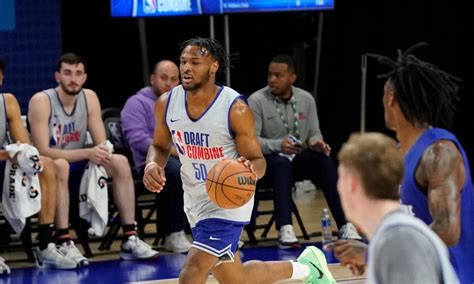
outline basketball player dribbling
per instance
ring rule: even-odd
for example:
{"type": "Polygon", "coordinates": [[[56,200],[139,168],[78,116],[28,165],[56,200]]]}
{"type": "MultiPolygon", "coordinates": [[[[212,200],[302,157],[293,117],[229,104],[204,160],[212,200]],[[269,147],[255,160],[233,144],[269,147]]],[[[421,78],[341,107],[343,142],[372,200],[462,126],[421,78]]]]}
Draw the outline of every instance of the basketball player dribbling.
{"type": "Polygon", "coordinates": [[[296,261],[274,261],[270,262],[252,261],[242,264],[237,247],[244,226],[249,222],[253,205],[253,199],[241,207],[234,209],[224,209],[217,206],[209,199],[205,187],[205,181],[208,171],[219,161],[225,158],[237,159],[243,163],[260,178],[264,175],[266,164],[254,132],[254,121],[252,113],[244,98],[232,89],[215,83],[216,73],[230,62],[220,43],[213,39],[193,38],[181,44],[180,69],[182,83],[159,98],[156,105],[155,113],[156,125],[153,143],[149,150],[143,181],[148,190],[159,193],[167,181],[163,170],[167,161],[172,141],[176,147],[180,156],[184,195],[184,208],[191,226],[194,241],[179,277],[179,283],[205,283],[210,272],[220,283],[271,283],[284,279],[299,279],[311,283],[336,283],[327,267],[325,258],[321,251],[314,247],[308,247],[296,261]]]}

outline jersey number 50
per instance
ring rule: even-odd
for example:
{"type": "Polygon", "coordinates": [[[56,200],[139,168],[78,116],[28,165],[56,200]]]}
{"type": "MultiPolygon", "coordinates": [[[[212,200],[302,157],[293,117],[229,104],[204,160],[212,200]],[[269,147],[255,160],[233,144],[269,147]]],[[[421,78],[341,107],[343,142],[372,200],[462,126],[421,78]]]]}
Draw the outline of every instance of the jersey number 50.
{"type": "Polygon", "coordinates": [[[198,180],[205,181],[207,177],[207,172],[206,165],[201,163],[192,163],[193,167],[195,171],[195,178],[198,180]]]}

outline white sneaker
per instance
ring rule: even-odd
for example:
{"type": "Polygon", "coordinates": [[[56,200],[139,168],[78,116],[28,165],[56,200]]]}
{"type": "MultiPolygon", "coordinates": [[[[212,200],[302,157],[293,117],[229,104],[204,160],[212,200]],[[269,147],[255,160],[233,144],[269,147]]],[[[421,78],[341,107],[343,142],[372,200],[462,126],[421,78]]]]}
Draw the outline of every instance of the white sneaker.
{"type": "Polygon", "coordinates": [[[339,233],[339,237],[342,239],[351,239],[362,240],[362,238],[357,231],[356,227],[352,224],[353,223],[348,222],[340,228],[339,233]]]}
{"type": "Polygon", "coordinates": [[[304,181],[297,182],[295,183],[296,189],[297,190],[302,191],[306,193],[316,190],[316,188],[313,183],[309,180],[302,180],[304,181]]]}
{"type": "Polygon", "coordinates": [[[61,252],[65,257],[74,261],[77,263],[78,267],[82,267],[90,265],[89,264],[89,262],[87,258],[85,258],[77,248],[72,240],[70,240],[70,241],[62,243],[59,247],[59,249],[61,252]]]}
{"type": "Polygon", "coordinates": [[[37,248],[36,256],[35,260],[35,264],[37,268],[44,268],[65,269],[76,269],[79,265],[74,261],[66,257],[65,256],[54,243],[49,243],[46,249],[40,250],[37,248]]]}
{"type": "Polygon", "coordinates": [[[0,257],[0,275],[6,275],[11,273],[10,268],[6,264],[4,258],[0,257]]]}
{"type": "Polygon", "coordinates": [[[191,244],[187,238],[183,230],[178,232],[176,232],[172,233],[166,237],[164,245],[165,249],[177,253],[183,253],[188,252],[191,247],[191,244]]]}
{"type": "Polygon", "coordinates": [[[299,247],[299,243],[297,238],[296,237],[293,227],[291,224],[286,224],[288,225],[281,226],[280,231],[279,229],[278,236],[279,248],[284,249],[295,248],[299,247]]]}
{"type": "Polygon", "coordinates": [[[133,235],[129,237],[127,241],[121,244],[121,250],[120,255],[121,259],[125,260],[150,259],[159,258],[159,253],[151,248],[150,246],[141,240],[137,236],[133,235]]]}

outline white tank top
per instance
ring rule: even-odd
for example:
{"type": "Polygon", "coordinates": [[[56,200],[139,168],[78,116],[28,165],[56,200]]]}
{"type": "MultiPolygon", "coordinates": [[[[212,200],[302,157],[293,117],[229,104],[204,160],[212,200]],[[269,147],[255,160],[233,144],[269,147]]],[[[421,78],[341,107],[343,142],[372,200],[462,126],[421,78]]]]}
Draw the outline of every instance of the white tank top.
{"type": "Polygon", "coordinates": [[[199,118],[195,120],[189,117],[186,108],[186,99],[187,93],[180,85],[170,91],[165,117],[166,123],[171,133],[172,139],[177,149],[182,166],[181,172],[184,194],[184,209],[188,217],[191,227],[201,220],[214,218],[227,220],[245,224],[249,222],[253,206],[253,198],[243,206],[235,209],[223,209],[214,204],[208,197],[205,186],[205,182],[208,172],[216,163],[224,158],[234,159],[239,156],[236,147],[235,140],[230,128],[229,112],[234,102],[239,98],[244,98],[239,94],[230,88],[222,86],[214,100],[199,118]]]}

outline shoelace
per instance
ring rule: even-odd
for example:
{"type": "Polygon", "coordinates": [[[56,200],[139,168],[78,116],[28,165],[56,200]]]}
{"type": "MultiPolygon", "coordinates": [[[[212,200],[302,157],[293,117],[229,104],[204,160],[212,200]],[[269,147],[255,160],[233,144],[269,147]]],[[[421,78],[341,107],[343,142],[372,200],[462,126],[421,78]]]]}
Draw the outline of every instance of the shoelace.
{"type": "Polygon", "coordinates": [[[135,241],[137,245],[137,247],[142,246],[148,249],[151,249],[151,245],[150,247],[148,244],[136,237],[135,236],[135,241]]]}
{"type": "MultiPolygon", "coordinates": [[[[54,249],[51,249],[52,252],[64,257],[65,255],[61,250],[61,245],[55,245],[54,249]]],[[[49,247],[46,248],[49,249],[49,247]]]]}

